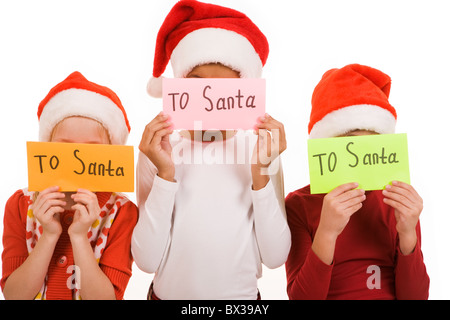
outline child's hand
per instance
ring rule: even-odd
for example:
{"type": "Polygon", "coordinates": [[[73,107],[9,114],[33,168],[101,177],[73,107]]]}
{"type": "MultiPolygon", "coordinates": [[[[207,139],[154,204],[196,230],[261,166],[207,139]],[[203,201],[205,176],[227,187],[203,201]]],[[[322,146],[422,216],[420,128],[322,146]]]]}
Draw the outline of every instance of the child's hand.
{"type": "Polygon", "coordinates": [[[39,193],[38,197],[37,197],[32,206],[32,210],[34,215],[42,226],[43,228],[43,234],[55,236],[59,238],[62,231],[62,227],[60,223],[60,213],[64,212],[64,207],[67,203],[63,200],[65,197],[64,193],[59,192],[59,187],[55,186],[46,189],[39,193]]]}
{"type": "Polygon", "coordinates": [[[276,158],[286,149],[287,145],[285,131],[284,127],[282,123],[272,118],[270,115],[266,114],[266,115],[258,119],[258,122],[255,127],[255,131],[258,135],[258,139],[254,149],[252,163],[260,168],[267,168],[274,159],[276,158]]]}
{"type": "Polygon", "coordinates": [[[423,200],[412,186],[403,182],[393,181],[392,185],[387,185],[385,190],[383,190],[383,194],[386,198],[383,199],[385,203],[395,209],[395,217],[397,222],[396,229],[399,235],[400,243],[400,248],[403,254],[410,254],[414,249],[417,241],[416,226],[423,208],[423,200]]]}
{"type": "Polygon", "coordinates": [[[334,189],[324,197],[320,220],[318,228],[323,232],[336,239],[348,223],[351,216],[362,207],[362,203],[366,198],[364,190],[358,189],[354,189],[359,185],[356,183],[347,183],[349,184],[344,184],[334,189]]]}
{"type": "Polygon", "coordinates": [[[362,207],[362,202],[366,199],[365,190],[355,189],[358,185],[357,183],[349,183],[338,186],[324,197],[323,202],[319,225],[318,225],[311,248],[316,255],[325,263],[329,265],[333,263],[336,243],[337,238],[347,225],[352,215],[362,207]]]}
{"type": "Polygon", "coordinates": [[[146,155],[158,169],[158,176],[169,181],[174,181],[175,167],[171,156],[172,150],[169,139],[169,135],[173,132],[172,123],[168,122],[169,117],[161,112],[146,126],[139,146],[140,151],[146,155]]]}
{"type": "Polygon", "coordinates": [[[78,189],[77,193],[76,193],[71,196],[75,204],[71,207],[75,211],[72,223],[69,228],[68,232],[71,238],[78,236],[86,237],[90,227],[98,218],[100,214],[100,209],[97,198],[96,194],[88,190],[82,189],[78,189]]]}

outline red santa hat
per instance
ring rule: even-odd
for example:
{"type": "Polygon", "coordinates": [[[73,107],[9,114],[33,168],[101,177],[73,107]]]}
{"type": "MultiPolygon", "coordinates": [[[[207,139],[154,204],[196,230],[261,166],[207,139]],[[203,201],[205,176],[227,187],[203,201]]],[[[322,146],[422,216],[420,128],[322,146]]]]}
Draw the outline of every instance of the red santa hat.
{"type": "Polygon", "coordinates": [[[161,77],[170,59],[175,78],[185,77],[195,66],[211,63],[220,63],[240,73],[242,78],[259,78],[262,74],[262,69],[268,57],[269,49],[267,39],[257,26],[243,13],[221,6],[199,2],[194,0],[182,0],[177,2],[167,16],[158,32],[155,51],[153,71],[153,76],[148,83],[147,90],[152,97],[162,97],[162,82],[161,77]]]}
{"type": "Polygon", "coordinates": [[[397,116],[395,109],[390,104],[388,100],[391,86],[391,77],[378,70],[370,67],[357,64],[352,64],[339,69],[332,69],[326,72],[314,90],[312,97],[312,107],[308,129],[311,138],[324,138],[342,135],[353,130],[369,130],[382,134],[395,133],[395,128],[397,116]]]}
{"type": "Polygon", "coordinates": [[[80,116],[93,119],[101,123],[107,129],[112,144],[117,144],[122,145],[126,143],[130,131],[130,127],[125,110],[119,98],[112,90],[89,81],[79,72],[74,72],[68,76],[65,80],[53,87],[39,105],[38,111],[39,127],[39,140],[45,142],[50,141],[52,132],[55,126],[64,119],[73,116],[80,116]]]}

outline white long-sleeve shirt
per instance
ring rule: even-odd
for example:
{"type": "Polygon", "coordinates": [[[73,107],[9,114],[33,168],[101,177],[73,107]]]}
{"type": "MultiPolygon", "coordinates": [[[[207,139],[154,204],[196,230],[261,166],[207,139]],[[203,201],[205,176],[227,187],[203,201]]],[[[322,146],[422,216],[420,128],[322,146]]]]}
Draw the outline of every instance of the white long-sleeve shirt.
{"type": "Polygon", "coordinates": [[[262,263],[271,268],[279,267],[286,261],[292,241],[286,219],[281,166],[263,189],[253,191],[250,159],[256,139],[255,135],[240,131],[233,137],[222,141],[203,143],[184,138],[176,134],[171,135],[172,157],[175,163],[175,182],[169,182],[156,175],[157,169],[143,153],[139,154],[137,169],[137,198],[140,214],[132,239],[132,252],[137,266],[145,272],[154,273],[154,292],[161,299],[257,299],[257,279],[261,277],[262,263]]]}

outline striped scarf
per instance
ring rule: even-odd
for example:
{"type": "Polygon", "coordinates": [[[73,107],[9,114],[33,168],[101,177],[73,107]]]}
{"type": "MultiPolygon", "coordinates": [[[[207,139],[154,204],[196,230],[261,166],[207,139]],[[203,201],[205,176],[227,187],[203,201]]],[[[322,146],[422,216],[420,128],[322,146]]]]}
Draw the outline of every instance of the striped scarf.
{"type": "MultiPolygon", "coordinates": [[[[87,235],[90,242],[96,244],[93,247],[94,255],[95,259],[99,262],[106,244],[110,228],[114,220],[116,214],[120,207],[130,200],[125,197],[116,193],[112,193],[108,201],[103,205],[98,219],[91,226],[87,235]]],[[[29,254],[32,251],[43,232],[42,226],[33,214],[32,205],[32,201],[29,202],[26,225],[26,243],[29,254]]],[[[35,300],[46,300],[47,276],[38,294],[36,295],[35,300]]],[[[78,289],[74,288],[73,291],[73,299],[82,300],[78,289]]],[[[34,193],[25,189],[23,191],[25,196],[29,196],[29,199],[33,199],[34,193]]]]}

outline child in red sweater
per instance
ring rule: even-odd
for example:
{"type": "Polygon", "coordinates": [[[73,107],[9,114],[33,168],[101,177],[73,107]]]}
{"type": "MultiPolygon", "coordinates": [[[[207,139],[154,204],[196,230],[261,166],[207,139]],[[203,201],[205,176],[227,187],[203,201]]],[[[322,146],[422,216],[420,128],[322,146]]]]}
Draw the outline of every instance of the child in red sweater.
{"type": "MultiPolygon", "coordinates": [[[[292,237],[292,245],[286,265],[288,295],[290,299],[428,299],[429,279],[422,257],[419,217],[423,206],[421,198],[411,185],[393,180],[383,191],[367,191],[357,189],[358,183],[343,184],[327,194],[310,194],[309,185],[286,196],[286,210],[292,237]]],[[[313,93],[311,119],[309,126],[310,138],[325,138],[341,136],[395,133],[396,111],[388,102],[391,78],[378,70],[365,66],[353,64],[340,69],[332,69],[325,73],[313,93]]]]}
{"type": "MultiPolygon", "coordinates": [[[[80,189],[75,193],[61,193],[56,185],[39,192],[31,192],[26,189],[18,190],[8,201],[5,208],[3,241],[4,247],[2,257],[3,275],[0,283],[5,299],[122,299],[126,286],[131,275],[132,258],[130,249],[132,232],[137,220],[137,207],[123,195],[109,192],[94,193],[88,190],[80,189]]],[[[40,141],[105,144],[125,144],[130,129],[126,114],[120,101],[112,90],[89,81],[76,71],[52,89],[38,107],[40,141]]]]}

